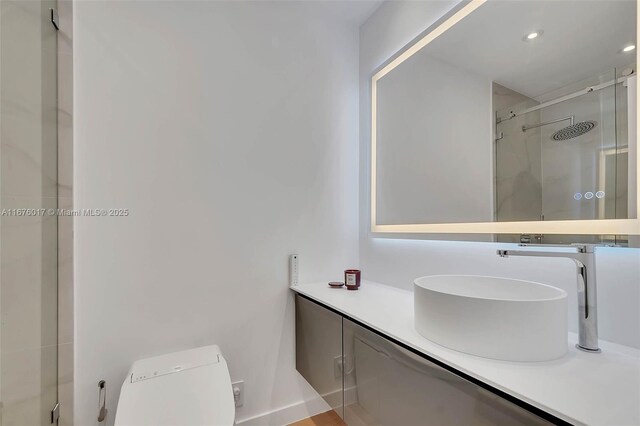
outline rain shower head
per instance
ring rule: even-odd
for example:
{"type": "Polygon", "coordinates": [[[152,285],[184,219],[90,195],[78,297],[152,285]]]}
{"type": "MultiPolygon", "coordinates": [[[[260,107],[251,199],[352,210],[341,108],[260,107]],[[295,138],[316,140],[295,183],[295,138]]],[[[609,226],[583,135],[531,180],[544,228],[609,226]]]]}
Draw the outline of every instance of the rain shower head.
{"type": "Polygon", "coordinates": [[[574,124],[574,115],[528,126],[522,126],[522,131],[525,132],[531,129],[568,120],[570,121],[570,125],[559,130],[552,134],[551,139],[555,141],[563,141],[575,138],[584,134],[590,131],[597,126],[597,122],[592,120],[579,122],[574,124]]]}
{"type": "Polygon", "coordinates": [[[584,134],[594,129],[597,125],[597,121],[584,121],[572,124],[557,131],[550,138],[555,141],[563,141],[575,138],[584,134]]]}

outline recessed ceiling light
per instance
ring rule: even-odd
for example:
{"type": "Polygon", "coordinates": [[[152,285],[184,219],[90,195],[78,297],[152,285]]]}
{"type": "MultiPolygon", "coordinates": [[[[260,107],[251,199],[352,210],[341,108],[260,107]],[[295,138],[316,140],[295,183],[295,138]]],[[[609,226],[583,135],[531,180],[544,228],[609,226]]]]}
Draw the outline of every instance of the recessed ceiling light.
{"type": "Polygon", "coordinates": [[[627,46],[622,49],[624,53],[625,52],[629,52],[635,49],[637,47],[634,45],[629,45],[627,46]]]}
{"type": "Polygon", "coordinates": [[[543,35],[543,30],[538,30],[525,34],[524,37],[521,39],[524,41],[531,41],[538,38],[543,35]]]}

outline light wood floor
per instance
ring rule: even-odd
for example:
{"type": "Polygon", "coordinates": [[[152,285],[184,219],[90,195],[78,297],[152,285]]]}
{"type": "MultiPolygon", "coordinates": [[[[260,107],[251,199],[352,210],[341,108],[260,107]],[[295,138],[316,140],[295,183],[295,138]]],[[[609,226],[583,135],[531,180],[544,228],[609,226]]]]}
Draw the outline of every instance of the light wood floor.
{"type": "Polygon", "coordinates": [[[331,410],[309,418],[301,420],[297,422],[291,424],[288,426],[347,426],[335,411],[331,410]]]}

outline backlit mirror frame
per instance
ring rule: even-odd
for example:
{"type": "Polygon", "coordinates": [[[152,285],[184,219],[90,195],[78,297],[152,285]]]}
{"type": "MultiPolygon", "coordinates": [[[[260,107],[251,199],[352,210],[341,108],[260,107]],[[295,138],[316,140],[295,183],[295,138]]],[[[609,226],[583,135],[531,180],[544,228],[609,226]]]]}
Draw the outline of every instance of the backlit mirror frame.
{"type": "MultiPolygon", "coordinates": [[[[380,233],[425,234],[537,234],[592,235],[640,235],[640,197],[635,193],[636,218],[624,219],[613,219],[501,222],[447,223],[391,224],[378,224],[376,220],[377,201],[376,196],[377,189],[376,174],[376,125],[377,81],[463,19],[484,4],[488,0],[469,0],[459,4],[447,14],[406,46],[374,73],[371,79],[371,126],[370,145],[371,153],[370,176],[370,188],[371,232],[380,233]]],[[[636,130],[636,164],[640,164],[640,151],[638,147],[636,130]]],[[[640,187],[640,171],[637,175],[636,193],[640,187]]],[[[640,7],[637,7],[636,23],[640,21],[640,7]]],[[[640,83],[636,89],[636,97],[640,100],[640,83]]],[[[637,30],[636,39],[640,40],[640,27],[636,24],[637,30]]],[[[638,122],[640,122],[640,108],[638,108],[638,122]]]]}

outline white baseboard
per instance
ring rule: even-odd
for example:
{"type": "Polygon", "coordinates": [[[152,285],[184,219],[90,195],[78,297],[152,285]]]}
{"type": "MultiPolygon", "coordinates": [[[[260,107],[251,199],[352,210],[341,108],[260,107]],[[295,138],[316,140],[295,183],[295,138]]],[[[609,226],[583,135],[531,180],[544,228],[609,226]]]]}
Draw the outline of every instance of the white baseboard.
{"type": "Polygon", "coordinates": [[[236,421],[235,425],[242,426],[283,426],[327,411],[331,409],[327,403],[319,397],[309,401],[302,401],[268,412],[259,415],[236,421]]]}
{"type": "MultiPolygon", "coordinates": [[[[306,418],[307,418],[323,413],[332,409],[331,407],[325,400],[331,401],[333,406],[339,406],[342,402],[342,390],[337,390],[326,394],[321,398],[319,394],[316,398],[306,401],[302,401],[268,412],[255,416],[235,421],[235,424],[239,426],[284,426],[306,418]]],[[[355,400],[355,387],[346,390],[345,397],[348,401],[355,400]]]]}

